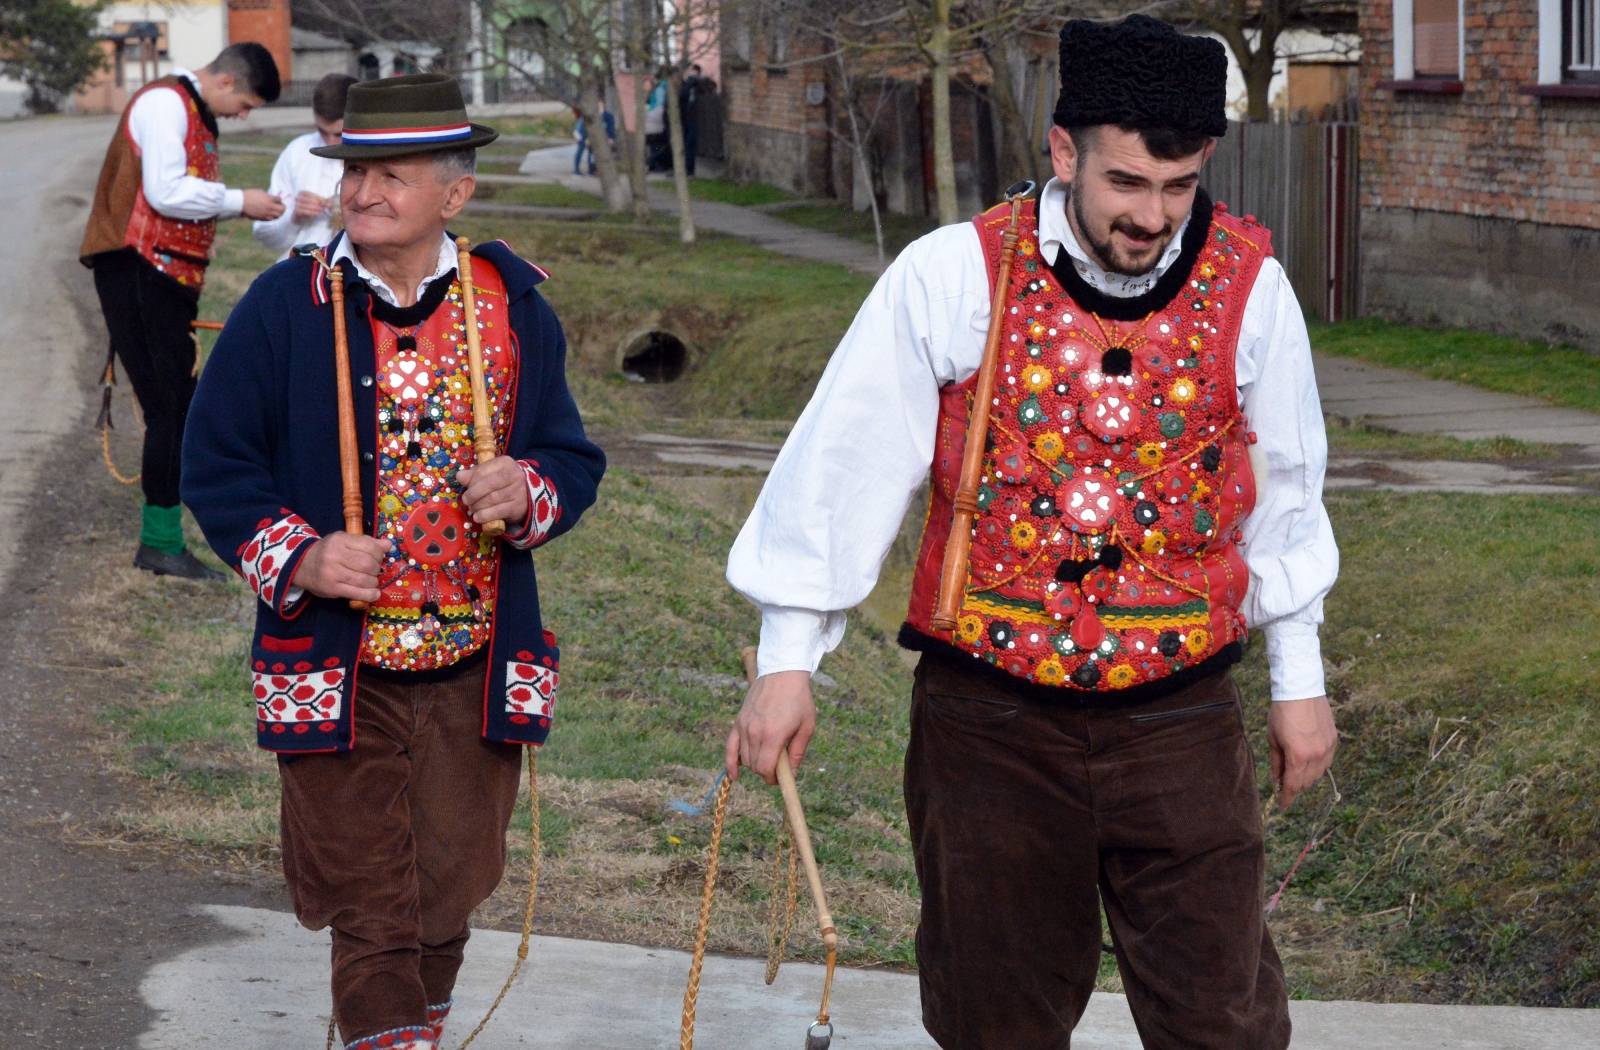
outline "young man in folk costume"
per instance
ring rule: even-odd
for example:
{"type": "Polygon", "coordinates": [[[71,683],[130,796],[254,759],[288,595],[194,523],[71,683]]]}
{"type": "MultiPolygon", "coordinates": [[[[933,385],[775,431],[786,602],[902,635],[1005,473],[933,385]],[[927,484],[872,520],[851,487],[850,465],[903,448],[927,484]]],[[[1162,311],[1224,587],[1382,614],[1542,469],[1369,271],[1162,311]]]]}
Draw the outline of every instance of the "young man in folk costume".
{"type": "Polygon", "coordinates": [[[283,204],[262,189],[229,189],[219,178],[217,117],[242,117],[280,94],[279,74],[271,54],[258,43],[233,44],[197,73],[179,68],[139,89],[127,105],[106,153],[80,252],[81,262],[92,268],[115,359],[120,359],[143,411],[145,429],[141,478],[144,500],[140,538],[132,564],[151,573],[198,579],[222,578],[187,552],[182,531],[180,496],[180,454],[185,418],[195,387],[196,347],[191,334],[218,219],[239,217],[271,221],[283,212],[283,204]]]}
{"type": "Polygon", "coordinates": [[[350,91],[342,142],[318,151],[345,162],[339,197],[347,231],[316,251],[299,252],[266,272],[234,309],[205,370],[185,435],[184,497],[217,553],[241,574],[260,598],[251,659],[260,745],[279,754],[284,869],[297,916],[310,929],[331,925],[333,1008],[347,1049],[435,1047],[467,940],[469,914],[500,881],[523,746],[542,743],[550,729],[558,667],[555,637],[542,629],[531,549],[570,529],[595,497],[605,458],[587,439],[565,379],[565,343],[560,324],[535,287],[547,276],[497,240],[474,249],[471,270],[497,457],[481,463],[475,455],[465,310],[456,247],[445,229],[473,194],[475,151],[497,133],[467,120],[458,84],[447,76],[424,74],[355,85],[350,91]],[[341,272],[364,522],[360,535],[343,529],[332,266],[341,272]],[[483,524],[504,520],[504,542],[485,536],[483,524]]]}
{"type": "Polygon", "coordinates": [[[1273,699],[1268,719],[1273,778],[1284,806],[1325,772],[1336,744],[1316,635],[1323,597],[1337,576],[1337,552],[1321,499],[1326,443],[1303,318],[1263,227],[1212,202],[1196,184],[1225,123],[1223,47],[1138,16],[1117,24],[1071,21],[1061,33],[1062,91],[1050,137],[1055,178],[1024,208],[1005,303],[969,566],[953,631],[933,626],[934,606],[1009,205],[918,240],[884,274],[847,333],[779,458],[730,558],[729,581],[762,607],[760,674],[729,737],[727,762],[771,777],[780,747],[798,762],[816,726],[808,677],[844,630],[844,611],[867,597],[912,493],[933,466],[932,499],[902,641],[923,654],[916,673],[904,787],[923,904],[917,942],[925,1026],[941,1046],[963,1050],[1064,1048],[1090,997],[1100,958],[1102,906],[1145,1047],[1282,1050],[1290,1035],[1283,972],[1262,918],[1263,848],[1255,776],[1230,669],[1252,624],[1265,633],[1273,699]]]}

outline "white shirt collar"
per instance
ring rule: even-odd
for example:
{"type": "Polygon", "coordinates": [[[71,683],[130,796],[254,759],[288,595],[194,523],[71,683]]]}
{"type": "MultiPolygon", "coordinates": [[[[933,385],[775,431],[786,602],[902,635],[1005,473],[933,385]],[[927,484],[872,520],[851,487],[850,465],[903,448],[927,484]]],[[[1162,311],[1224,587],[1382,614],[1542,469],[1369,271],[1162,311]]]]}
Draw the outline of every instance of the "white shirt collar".
{"type": "MultiPolygon", "coordinates": [[[[338,244],[330,261],[330,265],[337,265],[341,259],[350,259],[355,267],[357,276],[367,283],[372,292],[393,306],[399,306],[395,292],[377,275],[362,265],[352,246],[348,235],[339,236],[338,244]]],[[[438,260],[434,273],[422,281],[416,289],[415,298],[420,300],[429,284],[447,274],[456,267],[458,260],[457,248],[446,234],[441,239],[438,260]]]]}
{"type": "Polygon", "coordinates": [[[1131,276],[1109,273],[1092,261],[1077,239],[1068,220],[1066,210],[1069,197],[1069,187],[1057,178],[1051,178],[1043,190],[1038,204],[1039,224],[1038,238],[1041,254],[1047,263],[1053,265],[1059,250],[1065,249],[1074,269],[1085,282],[1102,293],[1121,298],[1136,296],[1148,292],[1182,254],[1182,241],[1190,219],[1184,219],[1153,270],[1141,275],[1131,276]]]}
{"type": "Polygon", "coordinates": [[[187,69],[180,67],[172,67],[168,75],[185,79],[191,83],[198,94],[201,87],[197,74],[187,69]]]}

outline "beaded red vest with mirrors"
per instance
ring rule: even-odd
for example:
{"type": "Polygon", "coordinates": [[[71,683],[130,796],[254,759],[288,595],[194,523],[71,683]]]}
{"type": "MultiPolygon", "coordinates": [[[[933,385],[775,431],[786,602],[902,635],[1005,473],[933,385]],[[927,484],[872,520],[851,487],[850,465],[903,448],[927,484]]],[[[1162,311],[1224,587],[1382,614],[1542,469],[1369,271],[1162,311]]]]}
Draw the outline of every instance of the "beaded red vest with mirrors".
{"type": "MultiPolygon", "coordinates": [[[[478,650],[490,639],[499,567],[499,542],[485,539],[465,508],[456,472],[475,463],[472,404],[461,288],[457,279],[431,314],[416,326],[398,327],[372,317],[378,390],[376,536],[388,540],[391,548],[379,577],[381,596],[368,613],[360,656],[362,663],[396,670],[421,671],[450,666],[478,650]]],[[[489,263],[476,259],[473,274],[486,384],[498,447],[504,448],[515,382],[516,361],[503,280],[489,263]]]]}
{"type": "MultiPolygon", "coordinates": [[[[134,199],[125,234],[125,242],[159,270],[182,284],[198,290],[202,285],[216,231],[216,219],[188,220],[170,217],[157,212],[146,199],[141,185],[134,199]]],[[[184,142],[187,175],[212,182],[220,180],[220,167],[215,138],[202,118],[199,106],[188,86],[174,77],[155,82],[135,95],[157,87],[170,87],[177,91],[184,103],[187,120],[184,142]]]]}
{"type": "MultiPolygon", "coordinates": [[[[1073,298],[1038,252],[1037,201],[1029,201],[1004,303],[1003,329],[965,593],[954,633],[936,631],[931,625],[977,375],[942,390],[929,511],[916,569],[906,626],[925,640],[947,643],[1019,679],[1064,690],[1116,692],[1158,682],[1214,658],[1246,636],[1241,605],[1248,580],[1237,529],[1255,502],[1247,452],[1250,437],[1237,400],[1234,360],[1244,306],[1271,241],[1267,229],[1214,209],[1180,291],[1141,319],[1118,321],[1098,315],[1073,298]]],[[[997,279],[1007,204],[974,219],[988,261],[991,284],[997,279]]]]}

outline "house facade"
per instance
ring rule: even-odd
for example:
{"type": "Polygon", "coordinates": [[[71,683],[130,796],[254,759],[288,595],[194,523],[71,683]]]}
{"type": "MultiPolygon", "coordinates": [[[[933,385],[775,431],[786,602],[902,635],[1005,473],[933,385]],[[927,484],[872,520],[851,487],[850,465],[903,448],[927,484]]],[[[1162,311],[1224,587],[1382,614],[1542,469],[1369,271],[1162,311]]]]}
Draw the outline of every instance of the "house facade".
{"type": "Polygon", "coordinates": [[[1600,350],[1600,302],[1594,276],[1600,269],[1600,0],[1375,0],[1362,8],[1361,177],[1362,181],[1363,311],[1400,320],[1473,327],[1600,350]]]}
{"type": "MultiPolygon", "coordinates": [[[[833,197],[866,209],[869,187],[889,211],[931,215],[936,209],[931,138],[931,90],[928,70],[912,49],[889,47],[850,55],[848,71],[856,91],[867,95],[872,144],[869,173],[857,171],[842,100],[845,93],[837,62],[824,42],[776,16],[755,17],[738,5],[724,5],[722,38],[728,171],[733,177],[768,182],[807,196],[833,197]]],[[[1361,44],[1353,3],[1335,5],[1319,20],[1291,26],[1277,39],[1277,61],[1267,96],[1273,119],[1348,119],[1354,110],[1361,44]]],[[[951,72],[951,130],[960,214],[974,214],[994,202],[1001,189],[996,148],[1001,135],[989,63],[969,48],[951,72]]],[[[1045,142],[1060,86],[1055,23],[1047,21],[1015,36],[1007,53],[1011,90],[1037,163],[1032,176],[1046,177],[1045,142]]],[[[1230,49],[1225,101],[1230,116],[1242,120],[1248,108],[1246,80],[1230,49]]]]}

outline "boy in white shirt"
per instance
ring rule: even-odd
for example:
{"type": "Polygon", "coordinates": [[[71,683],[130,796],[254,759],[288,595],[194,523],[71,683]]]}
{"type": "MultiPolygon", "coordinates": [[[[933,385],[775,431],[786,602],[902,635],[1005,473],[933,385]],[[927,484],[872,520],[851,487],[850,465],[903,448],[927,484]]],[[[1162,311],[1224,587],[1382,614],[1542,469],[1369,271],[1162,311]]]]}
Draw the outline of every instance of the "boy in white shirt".
{"type": "Polygon", "coordinates": [[[326,245],[333,239],[333,213],[343,163],[311,154],[312,148],[340,144],[347,94],[356,78],[343,74],[327,74],[317,83],[312,102],[315,130],[295,138],[283,149],[272,170],[269,192],[284,204],[284,212],[275,219],[254,222],[252,233],[258,241],[282,255],[296,245],[306,243],[326,245]]]}

